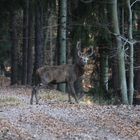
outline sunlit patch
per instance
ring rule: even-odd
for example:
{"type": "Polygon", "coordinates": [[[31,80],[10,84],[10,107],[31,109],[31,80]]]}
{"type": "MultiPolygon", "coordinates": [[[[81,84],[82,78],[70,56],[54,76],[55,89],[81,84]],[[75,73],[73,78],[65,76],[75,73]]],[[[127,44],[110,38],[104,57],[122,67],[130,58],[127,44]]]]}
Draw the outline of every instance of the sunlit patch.
{"type": "Polygon", "coordinates": [[[11,70],[11,68],[12,67],[9,66],[5,67],[5,70],[8,72],[12,71],[11,70]]]}
{"type": "Polygon", "coordinates": [[[93,88],[93,84],[92,86],[90,82],[91,81],[85,80],[82,81],[83,89],[83,90],[87,92],[93,88]]]}
{"type": "Polygon", "coordinates": [[[90,105],[93,104],[89,98],[86,102],[86,104],[90,105]]]}

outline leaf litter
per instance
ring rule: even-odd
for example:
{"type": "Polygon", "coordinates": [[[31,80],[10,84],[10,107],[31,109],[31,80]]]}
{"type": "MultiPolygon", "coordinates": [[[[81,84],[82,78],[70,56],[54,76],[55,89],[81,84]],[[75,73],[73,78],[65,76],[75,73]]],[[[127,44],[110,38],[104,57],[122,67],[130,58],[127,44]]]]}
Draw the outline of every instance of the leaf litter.
{"type": "Polygon", "coordinates": [[[69,104],[67,101],[67,96],[55,90],[46,90],[46,95],[41,95],[40,104],[38,105],[29,105],[30,100],[31,88],[29,87],[10,87],[6,88],[0,88],[0,99],[6,103],[4,105],[0,103],[0,140],[140,140],[140,106],[116,105],[103,105],[91,104],[89,105],[85,103],[75,104],[69,104]],[[15,104],[12,103],[15,102],[15,104]]]}

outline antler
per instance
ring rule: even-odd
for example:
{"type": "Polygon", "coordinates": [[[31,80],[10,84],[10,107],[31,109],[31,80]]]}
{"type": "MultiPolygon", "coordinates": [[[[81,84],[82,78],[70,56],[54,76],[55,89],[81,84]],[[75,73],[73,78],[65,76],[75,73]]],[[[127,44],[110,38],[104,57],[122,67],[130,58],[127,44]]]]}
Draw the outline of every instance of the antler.
{"type": "Polygon", "coordinates": [[[77,50],[80,50],[80,48],[79,48],[81,44],[81,41],[77,41],[77,45],[76,46],[77,50]]]}
{"type": "Polygon", "coordinates": [[[90,46],[91,52],[89,55],[86,56],[89,57],[93,55],[93,46],[90,46]]]}
{"type": "Polygon", "coordinates": [[[81,41],[77,41],[77,43],[76,47],[78,51],[78,56],[81,57],[82,57],[83,53],[82,55],[81,48],[80,50],[81,41]]]}
{"type": "Polygon", "coordinates": [[[81,41],[77,41],[77,43],[76,47],[78,51],[78,56],[81,57],[86,55],[86,57],[89,57],[93,55],[93,46],[88,47],[91,49],[91,53],[89,54],[85,54],[81,52],[81,47],[80,49],[81,41]]]}

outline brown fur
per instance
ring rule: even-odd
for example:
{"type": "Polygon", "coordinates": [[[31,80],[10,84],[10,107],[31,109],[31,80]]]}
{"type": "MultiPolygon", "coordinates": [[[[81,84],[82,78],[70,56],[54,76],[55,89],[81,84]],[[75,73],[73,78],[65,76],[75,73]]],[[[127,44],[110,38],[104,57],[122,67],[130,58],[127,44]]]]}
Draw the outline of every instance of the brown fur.
{"type": "MultiPolygon", "coordinates": [[[[76,97],[75,87],[74,85],[76,81],[79,78],[84,74],[84,65],[86,65],[89,57],[93,54],[93,49],[90,55],[85,55],[81,52],[79,48],[80,44],[79,40],[77,43],[77,47],[78,53],[77,53],[79,57],[79,61],[77,63],[73,64],[67,64],[56,66],[44,66],[37,69],[36,74],[40,81],[43,85],[47,85],[53,83],[57,84],[58,83],[67,83],[69,92],[68,91],[69,102],[71,102],[71,99],[70,97],[72,94],[76,102],[78,102],[77,95],[76,97]]],[[[37,86],[33,88],[31,98],[30,103],[33,104],[33,96],[35,96],[36,100],[36,104],[38,104],[38,102],[37,91],[39,86],[37,86]]]]}
{"type": "MultiPolygon", "coordinates": [[[[77,103],[78,103],[78,100],[76,94],[74,85],[76,81],[77,79],[78,81],[78,78],[84,74],[84,68],[83,64],[82,66],[78,64],[64,64],[66,65],[52,66],[47,66],[39,67],[41,68],[37,69],[36,74],[38,78],[39,76],[40,82],[41,83],[46,86],[51,83],[55,84],[60,83],[67,83],[68,85],[69,93],[68,91],[69,102],[71,102],[71,98],[70,96],[72,95],[77,103]]],[[[33,96],[35,96],[36,100],[36,104],[38,104],[38,102],[37,91],[39,86],[38,86],[34,88],[32,92],[30,103],[33,104],[33,96]]]]}

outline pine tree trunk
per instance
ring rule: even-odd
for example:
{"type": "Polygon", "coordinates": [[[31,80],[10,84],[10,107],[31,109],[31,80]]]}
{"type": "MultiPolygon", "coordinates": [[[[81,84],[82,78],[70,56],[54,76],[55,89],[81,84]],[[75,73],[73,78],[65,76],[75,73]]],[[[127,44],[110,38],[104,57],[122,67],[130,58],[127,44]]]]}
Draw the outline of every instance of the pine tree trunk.
{"type": "Polygon", "coordinates": [[[40,67],[44,65],[44,53],[45,55],[44,49],[44,45],[43,40],[44,42],[43,37],[43,5],[40,0],[38,0],[36,1],[35,12],[35,70],[40,67]]]}
{"type": "Polygon", "coordinates": [[[22,64],[22,84],[25,85],[27,84],[27,56],[28,42],[28,38],[29,40],[28,35],[28,18],[29,4],[29,0],[26,0],[24,4],[23,17],[23,49],[22,53],[23,51],[22,64]]]}
{"type": "MultiPolygon", "coordinates": [[[[50,65],[53,65],[53,29],[51,25],[50,27],[50,62],[51,60],[50,65]]],[[[54,24],[53,23],[52,18],[52,14],[50,18],[50,22],[51,24],[50,25],[54,24]]]]}
{"type": "MultiPolygon", "coordinates": [[[[111,44],[110,46],[108,41],[109,39],[109,35],[107,34],[105,34],[105,30],[103,29],[101,30],[100,31],[99,44],[100,60],[100,95],[105,97],[109,96],[107,95],[108,91],[108,74],[109,70],[108,59],[108,54],[107,47],[111,47],[111,44]]],[[[108,21],[107,16],[107,11],[106,13],[107,9],[106,4],[102,5],[100,5],[99,8],[99,17],[100,23],[105,23],[107,25],[108,22],[106,21],[108,21]]]]}
{"type": "Polygon", "coordinates": [[[17,12],[13,10],[10,14],[11,14],[11,24],[10,22],[11,30],[11,45],[12,43],[11,48],[11,83],[12,85],[17,83],[18,81],[17,82],[18,77],[17,79],[18,73],[18,68],[17,70],[18,66],[17,68],[18,60],[18,44],[17,29],[17,19],[16,15],[17,17],[17,12]]]}
{"type": "Polygon", "coordinates": [[[29,36],[28,43],[27,58],[27,84],[31,85],[32,83],[33,66],[33,43],[34,39],[32,38],[34,38],[33,33],[34,21],[33,6],[32,8],[33,1],[31,0],[29,2],[29,17],[28,22],[29,20],[28,33],[28,38],[29,36]]]}
{"type": "MultiPolygon", "coordinates": [[[[60,3],[60,34],[59,38],[60,46],[60,62],[59,60],[60,65],[65,64],[66,64],[66,43],[67,45],[66,41],[67,43],[66,39],[66,35],[67,29],[66,30],[67,18],[67,0],[61,0],[60,3]]],[[[66,91],[66,84],[60,84],[59,87],[60,90],[64,92],[66,91]]]]}

